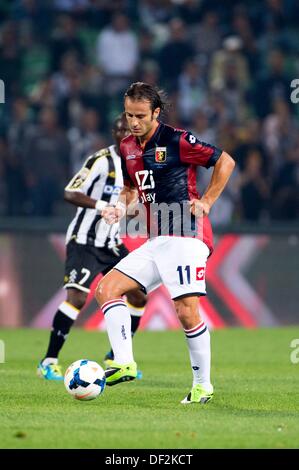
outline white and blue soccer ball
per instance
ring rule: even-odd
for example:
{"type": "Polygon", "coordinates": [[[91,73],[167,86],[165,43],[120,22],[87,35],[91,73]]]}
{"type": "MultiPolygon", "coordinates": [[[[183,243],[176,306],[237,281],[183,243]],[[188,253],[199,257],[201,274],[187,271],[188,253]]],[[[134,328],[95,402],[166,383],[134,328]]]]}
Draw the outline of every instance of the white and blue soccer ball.
{"type": "Polygon", "coordinates": [[[97,362],[83,359],[74,362],[67,368],[64,379],[64,383],[67,391],[75,398],[79,400],[91,400],[102,394],[105,388],[106,382],[105,374],[103,369],[97,362]]]}

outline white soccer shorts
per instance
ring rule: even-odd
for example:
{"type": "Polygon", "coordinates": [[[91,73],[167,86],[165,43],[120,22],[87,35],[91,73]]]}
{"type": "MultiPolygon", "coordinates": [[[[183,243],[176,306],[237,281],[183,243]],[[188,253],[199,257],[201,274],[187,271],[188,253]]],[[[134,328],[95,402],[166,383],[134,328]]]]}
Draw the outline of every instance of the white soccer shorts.
{"type": "Polygon", "coordinates": [[[180,237],[160,236],[148,241],[121,260],[114,268],[135,280],[145,288],[149,293],[163,283],[168,290],[172,299],[174,299],[188,295],[206,295],[205,271],[207,259],[209,255],[209,248],[201,240],[187,237],[180,237]]]}

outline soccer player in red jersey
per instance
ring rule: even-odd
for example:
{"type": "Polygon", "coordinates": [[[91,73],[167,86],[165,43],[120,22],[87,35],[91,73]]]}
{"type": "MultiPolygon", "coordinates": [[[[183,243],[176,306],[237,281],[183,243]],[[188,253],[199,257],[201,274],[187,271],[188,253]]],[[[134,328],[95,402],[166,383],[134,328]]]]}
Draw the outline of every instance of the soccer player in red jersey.
{"type": "Polygon", "coordinates": [[[211,360],[209,332],[198,311],[198,296],[206,295],[205,280],[206,262],[213,249],[213,237],[208,215],[212,206],[223,190],[236,164],[231,156],[212,145],[199,141],[192,133],[169,126],[160,121],[159,117],[164,105],[161,95],[154,87],[142,82],[132,83],[125,94],[124,103],[125,111],[131,135],[122,140],[120,147],[124,180],[124,186],[117,203],[114,207],[106,207],[101,214],[109,225],[118,222],[126,213],[129,205],[135,196],[137,187],[139,200],[146,208],[149,239],[146,243],[119,262],[100,282],[96,291],[96,297],[105,315],[107,330],[114,353],[114,361],[106,371],[107,385],[112,385],[136,378],[137,366],[134,361],[130,331],[130,313],[121,296],[126,292],[141,286],[149,291],[163,283],[173,299],[178,317],[182,325],[188,345],[193,376],[191,391],[180,403],[207,403],[213,396],[213,388],[210,378],[210,366],[211,360]],[[196,189],[196,166],[214,167],[211,180],[204,194],[200,197],[196,189]],[[167,217],[162,217],[166,207],[169,209],[167,217]]]}

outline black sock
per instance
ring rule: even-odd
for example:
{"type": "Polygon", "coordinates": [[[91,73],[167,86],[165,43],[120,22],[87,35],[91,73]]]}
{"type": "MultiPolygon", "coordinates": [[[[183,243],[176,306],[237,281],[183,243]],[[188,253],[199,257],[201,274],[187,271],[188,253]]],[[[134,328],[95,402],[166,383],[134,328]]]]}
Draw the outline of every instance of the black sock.
{"type": "Polygon", "coordinates": [[[47,352],[45,357],[57,358],[59,353],[74,322],[75,321],[63,313],[59,309],[55,315],[53,321],[49,344],[47,352]]]}
{"type": "MultiPolygon", "coordinates": [[[[131,333],[132,337],[133,337],[137,330],[140,323],[141,317],[142,316],[139,316],[131,315],[131,333]]],[[[109,353],[105,356],[109,356],[109,358],[113,360],[114,358],[114,353],[112,349],[111,349],[109,353]]]]}
{"type": "Polygon", "coordinates": [[[133,337],[137,330],[139,326],[141,318],[141,316],[139,316],[131,315],[131,333],[132,337],[133,337]]]}

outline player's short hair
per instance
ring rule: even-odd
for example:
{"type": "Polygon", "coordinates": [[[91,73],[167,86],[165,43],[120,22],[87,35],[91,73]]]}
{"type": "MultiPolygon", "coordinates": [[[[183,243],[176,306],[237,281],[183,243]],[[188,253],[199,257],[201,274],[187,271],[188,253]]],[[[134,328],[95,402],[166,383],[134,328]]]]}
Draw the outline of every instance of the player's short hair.
{"type": "Polygon", "coordinates": [[[165,110],[167,104],[165,94],[162,90],[158,90],[158,88],[148,84],[144,82],[136,82],[131,84],[127,90],[124,95],[124,99],[128,97],[133,100],[145,100],[150,102],[151,106],[151,110],[153,111],[157,108],[161,108],[161,111],[165,110]]]}
{"type": "Polygon", "coordinates": [[[117,132],[124,124],[127,128],[127,122],[126,117],[124,112],[120,114],[114,119],[112,127],[112,131],[117,132]]]}

